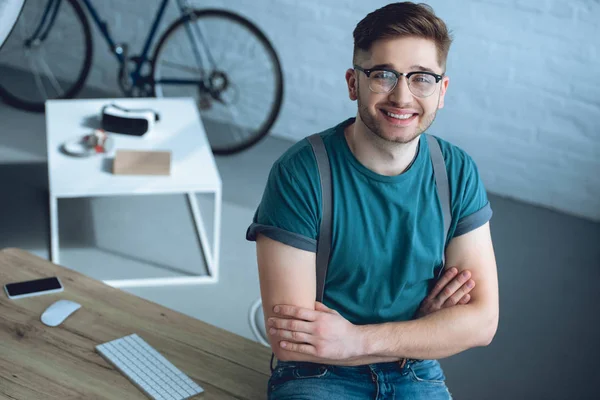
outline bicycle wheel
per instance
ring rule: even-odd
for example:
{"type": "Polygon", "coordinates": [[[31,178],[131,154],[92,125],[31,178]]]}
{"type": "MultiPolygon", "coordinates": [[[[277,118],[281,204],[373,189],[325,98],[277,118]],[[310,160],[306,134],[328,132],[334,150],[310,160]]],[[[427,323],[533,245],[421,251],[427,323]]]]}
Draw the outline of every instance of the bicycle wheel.
{"type": "Polygon", "coordinates": [[[22,10],[25,0],[2,0],[0,3],[0,50],[4,42],[9,35],[22,10]]]}
{"type": "Polygon", "coordinates": [[[207,9],[190,11],[172,24],[162,36],[155,50],[152,66],[155,95],[159,97],[195,97],[213,153],[223,155],[239,152],[251,146],[267,135],[279,112],[283,95],[283,78],[279,60],[273,47],[263,33],[247,19],[228,11],[207,9]]]}
{"type": "Polygon", "coordinates": [[[73,98],[81,89],[89,72],[92,59],[92,40],[89,24],[79,3],[75,0],[48,0],[44,7],[40,7],[40,1],[27,1],[19,18],[11,34],[0,52],[0,97],[7,103],[15,107],[31,111],[44,112],[44,102],[49,99],[73,98]]]}

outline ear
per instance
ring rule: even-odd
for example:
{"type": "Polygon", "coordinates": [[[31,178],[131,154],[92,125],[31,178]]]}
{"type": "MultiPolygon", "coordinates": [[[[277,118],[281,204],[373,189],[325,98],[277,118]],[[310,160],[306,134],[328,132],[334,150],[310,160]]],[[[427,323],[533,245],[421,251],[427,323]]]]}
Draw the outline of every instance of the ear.
{"type": "Polygon", "coordinates": [[[440,90],[440,94],[438,106],[438,109],[442,109],[444,107],[445,101],[445,96],[449,83],[449,77],[445,76],[442,79],[440,90]]]}
{"type": "Polygon", "coordinates": [[[349,96],[350,100],[354,101],[357,100],[358,96],[358,84],[357,80],[356,71],[353,69],[349,69],[346,71],[345,78],[347,83],[349,96]]]}

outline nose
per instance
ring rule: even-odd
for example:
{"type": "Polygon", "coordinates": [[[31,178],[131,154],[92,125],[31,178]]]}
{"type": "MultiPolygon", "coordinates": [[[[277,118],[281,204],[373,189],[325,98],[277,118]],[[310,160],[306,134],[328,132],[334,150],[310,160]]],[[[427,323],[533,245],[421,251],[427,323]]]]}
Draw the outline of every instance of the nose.
{"type": "Polygon", "coordinates": [[[393,90],[389,93],[389,97],[390,101],[396,103],[401,104],[405,104],[413,102],[413,96],[409,89],[408,85],[408,81],[405,76],[400,76],[396,85],[393,90]]]}

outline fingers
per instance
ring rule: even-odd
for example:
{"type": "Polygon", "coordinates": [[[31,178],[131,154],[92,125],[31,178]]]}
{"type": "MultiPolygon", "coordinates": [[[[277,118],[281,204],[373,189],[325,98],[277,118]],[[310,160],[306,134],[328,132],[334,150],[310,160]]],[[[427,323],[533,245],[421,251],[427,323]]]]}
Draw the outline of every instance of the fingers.
{"type": "MultiPolygon", "coordinates": [[[[455,275],[453,279],[448,283],[445,286],[434,300],[434,304],[441,306],[459,290],[470,278],[471,274],[469,270],[465,270],[455,275]]],[[[465,293],[463,293],[460,297],[455,300],[458,301],[465,293]]]]}
{"type": "Polygon", "coordinates": [[[296,342],[297,343],[310,343],[314,340],[314,336],[306,333],[281,329],[269,328],[269,335],[275,336],[279,339],[282,339],[296,342]]]}
{"type": "Polygon", "coordinates": [[[307,321],[315,321],[318,315],[318,312],[304,308],[288,305],[275,305],[273,311],[280,316],[284,316],[291,317],[295,319],[299,319],[307,321]]]}
{"type": "Polygon", "coordinates": [[[446,271],[438,281],[431,291],[428,297],[432,299],[438,296],[440,293],[446,286],[456,275],[458,273],[458,269],[456,267],[452,267],[446,271]]]}
{"type": "Polygon", "coordinates": [[[315,356],[317,355],[317,352],[315,347],[311,345],[303,344],[298,344],[282,341],[281,340],[280,345],[281,347],[289,351],[307,354],[315,356]]]}
{"type": "Polygon", "coordinates": [[[311,324],[307,322],[299,320],[289,319],[273,318],[269,318],[267,324],[271,328],[281,329],[286,330],[307,333],[312,333],[311,324]]]}
{"type": "Polygon", "coordinates": [[[471,290],[475,287],[475,280],[470,279],[462,285],[459,289],[444,302],[443,307],[450,307],[457,304],[466,304],[470,299],[470,294],[471,290]],[[469,298],[465,300],[465,296],[469,296],[469,298]]]}
{"type": "Polygon", "coordinates": [[[438,281],[428,296],[423,301],[419,309],[416,314],[418,319],[419,318],[438,311],[443,308],[451,307],[458,304],[468,304],[471,299],[470,293],[475,286],[475,281],[470,278],[470,271],[466,270],[459,272],[455,266],[447,270],[438,281]]]}

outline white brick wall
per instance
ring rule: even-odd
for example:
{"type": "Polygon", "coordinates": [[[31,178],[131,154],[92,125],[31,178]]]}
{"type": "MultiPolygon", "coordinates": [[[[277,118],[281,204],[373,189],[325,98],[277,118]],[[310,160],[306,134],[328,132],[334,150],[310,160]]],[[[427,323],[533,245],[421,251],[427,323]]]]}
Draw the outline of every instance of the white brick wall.
{"type": "MultiPolygon", "coordinates": [[[[447,72],[451,79],[445,109],[440,112],[430,131],[466,149],[476,161],[488,191],[600,221],[600,2],[591,0],[467,0],[456,1],[427,0],[454,32],[455,41],[450,52],[447,72]]],[[[347,99],[344,72],[351,65],[352,31],[358,21],[375,8],[385,5],[388,1],[338,0],[203,0],[194,2],[203,7],[225,7],[242,14],[257,23],[274,43],[283,64],[285,79],[285,97],[281,114],[272,133],[297,140],[307,135],[327,128],[356,113],[356,104],[347,99]]],[[[136,0],[92,0],[118,40],[128,41],[137,53],[159,1],[136,0]]],[[[116,91],[116,64],[97,34],[95,61],[89,84],[116,91]]],[[[171,21],[177,13],[172,3],[167,17],[171,21]]]]}

